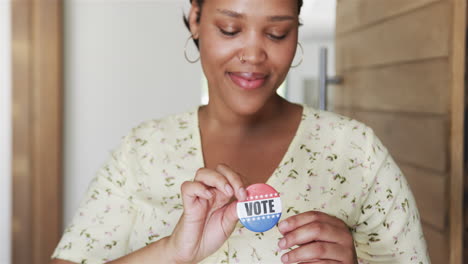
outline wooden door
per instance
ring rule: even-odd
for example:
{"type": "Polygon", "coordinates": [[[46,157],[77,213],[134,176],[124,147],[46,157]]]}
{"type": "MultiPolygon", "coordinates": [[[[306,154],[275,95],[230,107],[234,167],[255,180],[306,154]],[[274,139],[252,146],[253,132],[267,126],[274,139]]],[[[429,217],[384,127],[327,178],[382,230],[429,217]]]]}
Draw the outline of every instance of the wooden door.
{"type": "Polygon", "coordinates": [[[464,74],[466,0],[337,0],[336,40],[336,73],[344,78],[344,83],[334,88],[333,98],[335,111],[357,119],[371,126],[387,147],[407,177],[417,201],[432,263],[462,263],[463,161],[464,74]]]}

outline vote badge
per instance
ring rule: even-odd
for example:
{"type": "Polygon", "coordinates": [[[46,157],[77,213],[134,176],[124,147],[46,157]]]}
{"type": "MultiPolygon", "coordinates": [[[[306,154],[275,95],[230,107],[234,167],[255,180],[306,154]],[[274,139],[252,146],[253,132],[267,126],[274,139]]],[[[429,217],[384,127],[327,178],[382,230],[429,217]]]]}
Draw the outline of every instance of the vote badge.
{"type": "Polygon", "coordinates": [[[279,193],[272,187],[266,184],[254,184],[246,188],[248,198],[244,201],[239,201],[237,204],[237,212],[239,219],[244,226],[248,229],[255,232],[264,232],[274,227],[280,219],[282,212],[282,206],[279,193]]]}

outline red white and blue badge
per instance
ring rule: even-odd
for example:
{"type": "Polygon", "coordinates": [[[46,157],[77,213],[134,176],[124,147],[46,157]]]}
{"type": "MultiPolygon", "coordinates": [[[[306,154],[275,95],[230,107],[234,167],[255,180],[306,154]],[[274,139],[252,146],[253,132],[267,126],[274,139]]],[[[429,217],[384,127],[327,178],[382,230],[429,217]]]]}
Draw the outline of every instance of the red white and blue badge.
{"type": "Polygon", "coordinates": [[[266,184],[254,184],[246,188],[248,198],[244,201],[239,201],[237,204],[237,212],[239,219],[244,226],[248,229],[255,232],[264,232],[274,227],[280,219],[282,212],[282,207],[280,195],[274,188],[266,184]]]}

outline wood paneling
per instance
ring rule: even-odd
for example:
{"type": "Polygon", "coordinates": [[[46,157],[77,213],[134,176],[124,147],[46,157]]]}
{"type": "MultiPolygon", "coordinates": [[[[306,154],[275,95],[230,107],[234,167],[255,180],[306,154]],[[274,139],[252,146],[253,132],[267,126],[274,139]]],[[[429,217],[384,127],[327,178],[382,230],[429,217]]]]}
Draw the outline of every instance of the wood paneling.
{"type": "Polygon", "coordinates": [[[48,263],[52,252],[59,240],[62,230],[61,222],[62,218],[61,188],[62,172],[62,3],[58,0],[29,1],[23,0],[14,0],[12,4],[13,106],[13,232],[13,264],[31,263],[35,264],[48,263]]]}
{"type": "Polygon", "coordinates": [[[337,24],[336,55],[337,73],[344,78],[344,84],[334,88],[334,107],[338,112],[355,118],[371,126],[398,162],[411,186],[419,207],[426,239],[429,246],[432,263],[462,263],[463,153],[463,129],[465,100],[464,74],[465,70],[466,0],[419,0],[409,1],[361,0],[349,1],[339,0],[337,8],[337,24]]]}
{"type": "Polygon", "coordinates": [[[451,81],[450,89],[452,93],[450,113],[450,139],[449,143],[450,153],[450,191],[449,195],[450,203],[449,211],[450,219],[450,259],[451,263],[461,263],[463,260],[463,195],[464,143],[465,91],[465,79],[466,39],[466,29],[467,5],[466,0],[453,0],[452,24],[451,28],[452,32],[451,41],[450,67],[452,80],[451,81]]]}
{"type": "Polygon", "coordinates": [[[413,193],[415,197],[422,221],[430,225],[437,230],[441,232],[447,229],[447,219],[446,217],[448,208],[447,204],[448,201],[446,193],[447,187],[447,175],[442,175],[429,170],[420,169],[397,161],[399,164],[402,171],[406,177],[411,187],[413,193]]]}
{"type": "Polygon", "coordinates": [[[363,111],[359,109],[352,109],[348,112],[344,111],[344,114],[352,117],[372,127],[377,135],[387,147],[395,159],[420,167],[442,173],[446,172],[447,168],[447,164],[448,150],[447,146],[448,130],[449,124],[445,116],[439,116],[412,114],[403,114],[391,112],[363,111]]]}
{"type": "Polygon", "coordinates": [[[420,61],[412,63],[404,64],[391,65],[387,67],[377,67],[355,71],[348,71],[343,74],[344,78],[344,82],[342,86],[335,87],[336,93],[333,104],[338,107],[352,106],[362,109],[369,109],[385,111],[419,112],[428,113],[444,114],[448,112],[449,102],[451,94],[447,86],[450,81],[449,74],[450,68],[448,59],[436,59],[428,61],[420,61]]]}
{"type": "MultiPolygon", "coordinates": [[[[424,233],[427,243],[431,260],[432,263],[437,264],[442,264],[449,263],[449,246],[448,239],[446,232],[437,231],[430,226],[423,224],[423,229],[424,233]]],[[[454,264],[460,264],[463,262],[450,262],[454,264]]]]}
{"type": "Polygon", "coordinates": [[[340,74],[345,70],[381,65],[448,56],[450,48],[449,45],[449,38],[451,34],[450,2],[446,1],[441,2],[401,16],[396,19],[387,21],[381,24],[366,28],[361,31],[343,36],[337,35],[336,47],[337,56],[336,61],[337,72],[340,74]]]}
{"type": "Polygon", "coordinates": [[[29,66],[32,60],[32,50],[26,47],[31,42],[30,13],[30,9],[24,6],[20,8],[13,6],[12,21],[12,83],[13,87],[12,92],[12,116],[13,128],[12,145],[13,149],[12,158],[12,183],[13,187],[12,196],[13,206],[12,211],[13,215],[12,224],[12,259],[14,263],[32,263],[32,257],[30,253],[22,249],[32,249],[32,243],[30,236],[33,228],[30,221],[33,217],[32,206],[32,191],[33,187],[31,184],[32,162],[30,158],[31,146],[31,130],[32,126],[30,122],[31,108],[31,101],[28,87],[32,84],[29,72],[29,66]]]}
{"type": "Polygon", "coordinates": [[[390,0],[392,1],[384,0],[373,0],[351,1],[341,0],[337,6],[337,30],[336,28],[337,33],[349,32],[349,31],[361,29],[366,26],[375,24],[379,22],[396,16],[406,12],[420,8],[431,3],[437,2],[441,0],[390,0]]]}

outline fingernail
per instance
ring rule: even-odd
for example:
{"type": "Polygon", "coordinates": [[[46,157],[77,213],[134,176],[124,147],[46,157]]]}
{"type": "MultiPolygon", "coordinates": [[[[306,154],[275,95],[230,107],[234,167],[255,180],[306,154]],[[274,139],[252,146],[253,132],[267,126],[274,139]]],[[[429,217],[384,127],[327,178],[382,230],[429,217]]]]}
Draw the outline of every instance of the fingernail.
{"type": "Polygon", "coordinates": [[[281,257],[281,259],[283,262],[287,262],[288,260],[288,256],[289,255],[285,254],[281,257]]]}
{"type": "Polygon", "coordinates": [[[284,238],[280,240],[278,244],[280,248],[284,248],[286,245],[286,241],[284,238]]]}
{"type": "Polygon", "coordinates": [[[228,184],[225,185],[225,190],[227,195],[231,196],[233,195],[233,191],[232,187],[228,184]]]}
{"type": "Polygon", "coordinates": [[[282,221],[279,225],[278,227],[281,229],[283,229],[287,228],[288,224],[287,221],[282,221]]]}
{"type": "Polygon", "coordinates": [[[247,195],[246,191],[242,186],[239,190],[239,198],[240,196],[241,200],[245,200],[247,199],[247,195]]]}
{"type": "Polygon", "coordinates": [[[208,198],[210,198],[214,195],[208,190],[205,190],[205,193],[208,198]]]}

